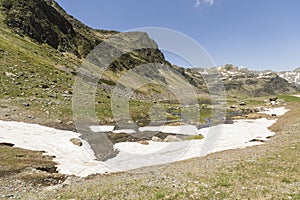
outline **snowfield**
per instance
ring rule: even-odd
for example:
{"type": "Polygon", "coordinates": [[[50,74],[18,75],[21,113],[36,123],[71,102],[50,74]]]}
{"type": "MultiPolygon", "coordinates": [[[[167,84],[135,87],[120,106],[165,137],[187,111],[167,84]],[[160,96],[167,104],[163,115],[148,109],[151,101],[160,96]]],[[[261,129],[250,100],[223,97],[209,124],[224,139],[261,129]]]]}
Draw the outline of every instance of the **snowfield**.
{"type": "MultiPolygon", "coordinates": [[[[210,153],[229,149],[240,148],[262,144],[262,141],[275,134],[267,129],[277,120],[268,120],[263,118],[255,120],[237,120],[232,124],[223,124],[216,126],[198,130],[192,126],[166,127],[153,127],[139,128],[145,130],[159,131],[163,130],[168,133],[175,133],[180,134],[184,133],[201,134],[204,136],[204,140],[195,140],[169,143],[165,142],[157,142],[149,141],[149,145],[145,145],[135,142],[127,142],[115,144],[114,148],[120,151],[117,156],[104,162],[96,160],[93,151],[90,146],[86,141],[82,140],[83,144],[81,147],[77,146],[70,142],[70,138],[79,138],[79,134],[75,132],[59,130],[34,124],[28,124],[20,122],[12,122],[0,121],[0,143],[5,142],[15,144],[15,147],[31,150],[40,151],[45,151],[47,155],[55,156],[54,160],[57,164],[59,173],[78,176],[85,177],[91,174],[122,171],[140,168],[142,167],[168,163],[206,155],[210,153]],[[254,139],[258,139],[255,141],[250,141],[254,139]]],[[[265,114],[272,114],[281,115],[288,111],[286,108],[274,108],[276,109],[267,110],[265,114]]],[[[102,127],[94,126],[90,128],[96,132],[106,130],[112,130],[112,126],[102,127]]],[[[129,134],[132,131],[127,130],[129,134]]]]}

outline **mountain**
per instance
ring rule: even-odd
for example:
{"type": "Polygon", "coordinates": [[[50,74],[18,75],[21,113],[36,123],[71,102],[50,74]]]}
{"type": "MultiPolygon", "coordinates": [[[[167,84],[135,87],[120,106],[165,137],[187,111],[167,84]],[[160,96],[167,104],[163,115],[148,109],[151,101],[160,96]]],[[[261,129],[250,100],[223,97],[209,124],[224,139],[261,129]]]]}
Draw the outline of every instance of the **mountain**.
{"type": "Polygon", "coordinates": [[[296,87],[300,87],[300,68],[298,68],[292,71],[290,71],[278,72],[279,76],[285,79],[290,83],[296,86],[296,87]]]}
{"type": "Polygon", "coordinates": [[[216,72],[218,72],[221,78],[225,88],[227,94],[233,95],[254,97],[275,95],[282,94],[296,93],[297,89],[291,85],[288,81],[280,77],[277,73],[270,71],[258,71],[252,70],[245,68],[240,68],[230,64],[226,64],[228,65],[220,66],[214,69],[199,68],[189,69],[185,71],[195,80],[199,79],[199,74],[210,74],[212,77],[215,72],[216,77],[217,76],[216,72]]]}
{"type": "MultiPolygon", "coordinates": [[[[23,115],[19,116],[20,120],[31,121],[27,116],[36,115],[47,118],[50,126],[54,119],[65,122],[71,120],[71,101],[74,82],[79,68],[86,62],[96,65],[103,64],[103,59],[109,59],[112,54],[120,55],[109,63],[107,69],[100,78],[96,99],[96,108],[103,110],[97,115],[104,122],[111,121],[112,115],[110,109],[110,99],[112,91],[117,84],[134,89],[132,97],[135,101],[144,101],[148,103],[133,103],[140,106],[136,114],[136,119],[140,116],[139,112],[146,112],[150,102],[162,101],[166,102],[177,98],[169,88],[168,84],[172,82],[180,87],[188,83],[197,96],[207,95],[211,93],[217,93],[222,83],[217,78],[217,69],[188,69],[172,65],[167,61],[155,42],[145,33],[138,32],[132,33],[121,33],[109,30],[95,30],[85,25],[66,13],[54,0],[0,0],[0,76],[1,80],[0,97],[7,106],[17,105],[23,115]],[[136,76],[134,81],[130,82],[120,81],[123,76],[129,73],[134,72],[136,76]],[[107,47],[99,51],[98,45],[106,43],[107,47]],[[133,51],[121,52],[127,48],[133,51]],[[30,105],[30,109],[22,105],[30,105]],[[143,47],[144,44],[148,48],[136,48],[143,47]],[[6,100],[12,98],[11,102],[6,100]],[[142,86],[135,89],[138,85],[142,86]]],[[[275,74],[261,75],[256,72],[230,66],[221,68],[221,77],[225,84],[226,92],[254,96],[271,95],[281,93],[292,93],[296,91],[286,81],[275,74]]],[[[13,112],[9,111],[3,114],[13,117],[13,112]]],[[[121,96],[127,91],[119,91],[121,96]]]]}

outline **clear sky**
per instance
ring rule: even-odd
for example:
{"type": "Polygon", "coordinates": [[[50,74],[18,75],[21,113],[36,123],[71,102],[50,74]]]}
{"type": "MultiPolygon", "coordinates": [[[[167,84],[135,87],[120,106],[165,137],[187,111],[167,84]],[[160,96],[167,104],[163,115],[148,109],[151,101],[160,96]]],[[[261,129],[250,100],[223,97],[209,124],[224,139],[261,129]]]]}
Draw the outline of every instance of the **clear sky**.
{"type": "MultiPolygon", "coordinates": [[[[203,46],[218,66],[230,63],[239,66],[244,66],[254,69],[270,69],[278,71],[291,70],[300,66],[300,0],[85,0],[57,0],[58,3],[70,14],[92,28],[122,31],[143,27],[159,27],[173,29],[189,36],[194,39],[203,46]]],[[[174,64],[185,65],[178,60],[167,55],[167,59],[174,64]]]]}

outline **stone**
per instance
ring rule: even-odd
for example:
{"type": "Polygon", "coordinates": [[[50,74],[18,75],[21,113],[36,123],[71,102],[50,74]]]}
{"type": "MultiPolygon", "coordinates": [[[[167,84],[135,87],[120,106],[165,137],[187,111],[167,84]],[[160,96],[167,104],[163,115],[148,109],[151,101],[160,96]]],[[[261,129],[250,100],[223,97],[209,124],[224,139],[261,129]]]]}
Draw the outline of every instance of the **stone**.
{"type": "Polygon", "coordinates": [[[66,125],[73,125],[74,122],[73,121],[70,121],[66,122],[66,125]]]}
{"type": "Polygon", "coordinates": [[[59,124],[63,123],[63,121],[59,119],[57,119],[56,118],[55,123],[59,123],[59,124]]]}
{"type": "Polygon", "coordinates": [[[48,96],[52,98],[57,98],[57,94],[55,93],[53,94],[49,94],[48,96]]]}
{"type": "Polygon", "coordinates": [[[145,145],[149,145],[149,142],[144,140],[142,141],[138,141],[139,144],[145,145]]]}
{"type": "Polygon", "coordinates": [[[9,78],[16,78],[18,76],[14,74],[9,72],[5,72],[5,75],[9,78]]]}
{"type": "Polygon", "coordinates": [[[269,98],[269,100],[270,102],[275,101],[276,102],[278,98],[276,97],[272,98],[269,98]]]}
{"type": "Polygon", "coordinates": [[[81,146],[83,145],[82,141],[80,139],[76,138],[72,138],[71,140],[70,138],[70,142],[71,142],[75,145],[80,147],[81,146]]]}
{"type": "Polygon", "coordinates": [[[232,105],[231,104],[230,108],[234,109],[238,107],[236,105],[232,105]]]}
{"type": "Polygon", "coordinates": [[[29,107],[31,105],[29,103],[25,102],[24,102],[21,104],[25,107],[29,107]]]}
{"type": "Polygon", "coordinates": [[[178,142],[183,141],[181,139],[176,136],[172,135],[169,135],[162,141],[167,142],[178,142]]]}
{"type": "Polygon", "coordinates": [[[238,104],[241,106],[245,106],[246,104],[247,103],[243,101],[238,104]]]}
{"type": "Polygon", "coordinates": [[[156,136],[154,136],[150,139],[154,142],[162,142],[162,139],[156,136]]]}

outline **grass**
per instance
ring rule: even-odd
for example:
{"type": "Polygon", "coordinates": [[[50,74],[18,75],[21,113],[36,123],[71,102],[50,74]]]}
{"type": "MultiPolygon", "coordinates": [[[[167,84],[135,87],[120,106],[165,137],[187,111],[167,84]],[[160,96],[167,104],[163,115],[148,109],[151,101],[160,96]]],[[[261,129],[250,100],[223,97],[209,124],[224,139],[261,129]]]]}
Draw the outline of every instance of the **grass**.
{"type": "Polygon", "coordinates": [[[298,97],[293,96],[289,95],[280,95],[279,98],[282,99],[286,100],[288,103],[299,102],[300,102],[300,98],[298,97]]]}
{"type": "Polygon", "coordinates": [[[9,146],[0,145],[0,158],[1,162],[0,167],[1,165],[0,170],[1,177],[5,177],[14,174],[19,173],[28,167],[39,168],[55,168],[55,164],[52,160],[52,157],[42,155],[42,152],[31,151],[17,148],[7,147],[9,146]]]}
{"type": "Polygon", "coordinates": [[[202,135],[192,135],[190,136],[189,136],[185,139],[188,140],[200,140],[204,138],[202,135]]]}

